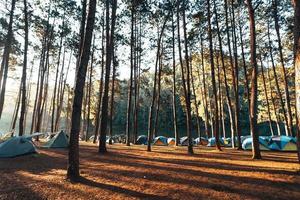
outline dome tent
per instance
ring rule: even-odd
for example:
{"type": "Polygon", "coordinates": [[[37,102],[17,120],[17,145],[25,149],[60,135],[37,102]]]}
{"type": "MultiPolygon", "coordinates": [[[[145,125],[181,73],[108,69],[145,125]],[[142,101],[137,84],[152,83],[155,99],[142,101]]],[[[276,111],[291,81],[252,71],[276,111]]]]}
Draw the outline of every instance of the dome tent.
{"type": "Polygon", "coordinates": [[[175,138],[168,138],[167,143],[168,141],[168,145],[175,145],[176,143],[175,138]]]}
{"type": "Polygon", "coordinates": [[[163,136],[159,136],[155,138],[153,142],[153,145],[163,146],[167,146],[168,144],[167,138],[163,136]]]}
{"type": "Polygon", "coordinates": [[[207,145],[208,143],[208,139],[204,137],[201,137],[201,141],[200,138],[199,137],[195,139],[195,144],[198,145],[207,145]]]}
{"type": "Polygon", "coordinates": [[[271,136],[269,143],[269,147],[271,150],[284,151],[295,151],[297,150],[297,146],[295,141],[293,137],[285,136],[273,136],[272,138],[271,136]]]}
{"type": "Polygon", "coordinates": [[[136,144],[139,145],[146,145],[148,140],[146,135],[140,135],[137,139],[136,144]]]}
{"type": "Polygon", "coordinates": [[[19,136],[21,137],[12,137],[4,142],[0,144],[0,157],[4,157],[2,158],[9,157],[14,157],[27,154],[35,153],[37,152],[35,147],[32,141],[23,136],[19,136]]]}
{"type": "MultiPolygon", "coordinates": [[[[215,139],[216,141],[215,137],[210,138],[208,140],[208,144],[207,145],[208,147],[212,147],[216,145],[216,143],[215,139]]],[[[222,138],[219,138],[219,142],[221,146],[224,146],[224,142],[222,138]]]]}
{"type": "MultiPolygon", "coordinates": [[[[245,150],[252,150],[252,138],[248,138],[244,140],[242,144],[242,148],[245,150]]],[[[270,150],[268,146],[268,145],[265,140],[260,137],[259,138],[259,146],[260,150],[270,150]]]]}
{"type": "Polygon", "coordinates": [[[47,148],[67,148],[69,144],[68,137],[64,132],[65,131],[60,131],[60,132],[55,135],[55,136],[42,146],[42,147],[47,148]]]}

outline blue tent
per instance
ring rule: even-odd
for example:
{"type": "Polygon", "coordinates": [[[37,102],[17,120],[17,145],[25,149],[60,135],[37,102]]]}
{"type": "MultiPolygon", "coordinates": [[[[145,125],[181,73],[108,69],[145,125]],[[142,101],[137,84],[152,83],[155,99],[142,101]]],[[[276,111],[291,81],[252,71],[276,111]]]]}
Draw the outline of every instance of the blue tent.
{"type": "MultiPolygon", "coordinates": [[[[209,137],[207,146],[210,147],[217,145],[216,144],[215,137],[211,137],[213,138],[210,138],[209,137]]],[[[224,146],[224,142],[222,138],[219,138],[220,145],[223,146],[224,146]]]]}
{"type": "Polygon", "coordinates": [[[42,146],[42,147],[49,148],[67,148],[69,144],[68,137],[64,132],[65,131],[60,131],[60,132],[55,135],[55,136],[42,146]]]}
{"type": "MultiPolygon", "coordinates": [[[[180,145],[184,146],[188,146],[188,138],[186,135],[185,137],[181,137],[179,143],[180,145]]],[[[196,144],[196,143],[192,137],[192,144],[196,144]]]]}
{"type": "Polygon", "coordinates": [[[167,146],[168,145],[168,141],[166,140],[169,140],[165,137],[163,136],[159,136],[155,138],[153,142],[153,145],[163,146],[167,146]]]}
{"type": "Polygon", "coordinates": [[[203,137],[202,136],[200,141],[200,138],[199,137],[195,139],[195,144],[198,145],[207,145],[208,143],[208,139],[203,137]]]}
{"type": "Polygon", "coordinates": [[[140,135],[137,139],[136,144],[139,145],[146,145],[148,140],[147,136],[145,135],[140,135]]]}
{"type": "MultiPolygon", "coordinates": [[[[242,148],[245,150],[252,150],[252,138],[248,138],[244,140],[242,144],[242,148]]],[[[259,139],[259,146],[260,150],[270,150],[268,146],[268,145],[265,140],[263,140],[260,136],[259,139]]]]}
{"type": "Polygon", "coordinates": [[[272,136],[269,142],[269,147],[271,150],[286,151],[295,151],[297,150],[297,146],[295,141],[293,137],[285,136],[272,136]]]}
{"type": "Polygon", "coordinates": [[[0,157],[14,157],[18,156],[37,152],[35,147],[31,140],[23,136],[19,136],[21,137],[13,137],[0,144],[0,157]]]}

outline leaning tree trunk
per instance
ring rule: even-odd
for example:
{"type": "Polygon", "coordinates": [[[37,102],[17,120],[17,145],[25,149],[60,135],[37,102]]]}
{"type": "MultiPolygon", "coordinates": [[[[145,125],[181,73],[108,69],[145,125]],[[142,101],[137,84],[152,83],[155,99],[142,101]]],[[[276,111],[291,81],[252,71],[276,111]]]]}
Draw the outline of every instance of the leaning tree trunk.
{"type": "Polygon", "coordinates": [[[251,64],[252,68],[251,85],[251,96],[250,101],[251,99],[250,106],[251,104],[250,110],[250,114],[251,118],[250,122],[250,126],[252,138],[252,147],[253,159],[261,159],[261,156],[259,146],[259,140],[257,124],[257,74],[258,68],[257,63],[256,46],[256,42],[255,21],[255,15],[254,10],[252,4],[252,0],[247,0],[246,3],[247,3],[249,19],[250,35],[250,42],[251,64]]]}
{"type": "Polygon", "coordinates": [[[82,43],[82,53],[79,59],[78,71],[76,75],[76,81],[74,93],[73,105],[71,121],[70,143],[69,146],[69,158],[68,163],[67,178],[73,181],[78,181],[79,175],[80,177],[79,170],[79,138],[81,115],[82,106],[83,92],[84,88],[88,62],[89,61],[92,38],[94,26],[96,9],[96,0],[89,0],[89,8],[87,24],[85,28],[85,33],[84,40],[82,43]]]}

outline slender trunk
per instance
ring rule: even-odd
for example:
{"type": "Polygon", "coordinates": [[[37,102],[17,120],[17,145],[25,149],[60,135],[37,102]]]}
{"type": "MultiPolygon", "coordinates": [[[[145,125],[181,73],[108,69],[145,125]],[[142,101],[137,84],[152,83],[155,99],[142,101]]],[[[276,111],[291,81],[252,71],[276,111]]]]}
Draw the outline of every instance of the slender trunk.
{"type": "Polygon", "coordinates": [[[89,0],[89,9],[87,23],[85,30],[84,40],[82,43],[82,52],[79,59],[78,72],[76,76],[76,81],[74,93],[73,105],[71,121],[70,143],[69,146],[69,156],[68,163],[67,178],[73,181],[78,181],[79,175],[80,177],[79,170],[79,138],[81,115],[82,106],[83,92],[85,82],[87,67],[90,55],[90,51],[94,26],[96,9],[96,0],[89,0]]]}
{"type": "Polygon", "coordinates": [[[262,59],[260,55],[261,72],[262,74],[263,84],[264,92],[267,105],[267,109],[269,124],[270,129],[272,137],[273,135],[274,137],[274,132],[272,124],[271,114],[270,111],[270,107],[268,95],[266,84],[264,72],[264,69],[262,59]]]}
{"type": "Polygon", "coordinates": [[[94,34],[93,44],[93,48],[92,52],[90,68],[89,79],[88,97],[88,101],[87,106],[88,106],[87,117],[87,123],[86,130],[85,139],[86,143],[88,141],[88,137],[90,125],[90,120],[91,122],[90,118],[91,106],[91,98],[93,83],[92,85],[93,71],[94,58],[95,46],[95,36],[94,34]]]}
{"type": "Polygon", "coordinates": [[[175,136],[175,146],[178,146],[179,144],[179,139],[177,121],[177,114],[176,97],[176,69],[175,44],[175,31],[174,16],[174,12],[172,12],[172,64],[173,70],[172,75],[173,79],[172,96],[172,100],[173,116],[174,138],[175,136]]]}
{"type": "Polygon", "coordinates": [[[27,2],[27,0],[25,0],[23,1],[24,5],[24,30],[25,34],[24,43],[24,51],[23,68],[21,82],[21,86],[22,90],[21,99],[21,109],[19,123],[19,136],[22,136],[25,132],[25,126],[24,121],[25,117],[26,105],[26,85],[27,65],[27,61],[28,43],[28,28],[29,30],[28,23],[27,2]]]}
{"type": "Polygon", "coordinates": [[[109,142],[110,146],[112,144],[113,128],[113,119],[114,103],[115,86],[116,69],[117,62],[116,61],[115,55],[113,55],[113,64],[112,81],[111,91],[110,108],[110,112],[109,129],[109,135],[110,137],[109,142]]]}
{"type": "MultiPolygon", "coordinates": [[[[225,19],[226,29],[227,42],[229,55],[231,70],[232,77],[233,81],[232,80],[233,85],[234,95],[236,98],[236,82],[234,66],[232,55],[231,44],[229,32],[229,22],[228,9],[227,0],[224,0],[225,19]]],[[[235,141],[236,131],[237,129],[235,121],[233,121],[233,119],[236,119],[235,116],[233,116],[234,113],[232,112],[232,123],[235,123],[234,128],[235,128],[232,132],[231,130],[232,148],[235,148],[235,141]]],[[[227,101],[228,106],[230,106],[232,105],[228,102],[227,101]]],[[[235,107],[236,109],[236,104],[235,107]]]]}
{"type": "Polygon", "coordinates": [[[129,146],[130,146],[130,142],[131,138],[130,139],[131,125],[131,115],[132,99],[133,81],[133,71],[135,67],[134,64],[134,60],[135,46],[134,48],[135,40],[134,34],[135,12],[135,0],[132,0],[131,2],[132,6],[131,11],[131,33],[130,52],[130,77],[128,87],[128,93],[127,108],[127,112],[126,131],[126,145],[129,146]]]}
{"type": "Polygon", "coordinates": [[[99,94],[96,115],[95,123],[95,127],[93,143],[96,143],[97,138],[99,134],[99,131],[101,119],[101,108],[103,92],[104,67],[104,59],[105,53],[104,48],[105,31],[105,27],[104,23],[105,23],[104,17],[105,13],[105,9],[103,9],[103,15],[102,19],[104,20],[102,22],[103,26],[102,33],[102,37],[101,46],[102,44],[101,51],[101,74],[100,79],[99,94]]]}
{"type": "Polygon", "coordinates": [[[197,134],[199,138],[200,142],[201,140],[202,135],[201,133],[201,129],[200,120],[198,104],[196,91],[195,88],[193,72],[193,68],[192,55],[190,56],[191,58],[191,62],[190,60],[191,68],[190,78],[191,77],[192,90],[194,97],[194,103],[196,112],[196,116],[197,130],[197,134]]]}
{"type": "MultiPolygon", "coordinates": [[[[281,107],[283,111],[283,113],[285,124],[286,130],[288,130],[287,123],[288,125],[288,119],[284,103],[283,97],[281,92],[278,78],[275,66],[273,55],[273,50],[270,36],[269,23],[268,26],[268,30],[267,32],[268,36],[269,48],[269,52],[271,60],[272,68],[274,76],[275,84],[278,96],[279,96],[280,102],[281,107]]],[[[286,135],[288,135],[288,132],[286,132],[286,135]]]]}
{"type": "Polygon", "coordinates": [[[299,116],[300,112],[299,113],[300,107],[300,59],[300,0],[293,0],[294,6],[294,22],[295,26],[294,27],[294,60],[295,74],[296,94],[296,111],[297,131],[297,142],[298,152],[297,150],[298,158],[298,162],[300,163],[300,115],[299,116]]]}
{"type": "Polygon", "coordinates": [[[219,113],[218,104],[217,91],[215,77],[215,67],[214,63],[213,44],[212,39],[211,20],[210,6],[210,2],[211,1],[207,0],[207,11],[208,29],[209,48],[210,59],[211,73],[211,78],[213,90],[214,112],[213,121],[214,119],[214,133],[216,144],[216,148],[219,150],[221,150],[219,139],[219,113]]]}
{"type": "Polygon", "coordinates": [[[15,132],[14,130],[16,126],[16,122],[19,114],[20,103],[21,99],[21,87],[20,87],[18,92],[18,96],[17,97],[14,111],[11,125],[11,129],[14,133],[15,132]]]}
{"type": "Polygon", "coordinates": [[[161,54],[159,59],[159,63],[158,80],[158,84],[157,91],[158,89],[156,100],[156,108],[155,119],[153,132],[153,136],[154,138],[157,137],[158,122],[160,106],[161,90],[161,81],[162,65],[162,58],[163,50],[164,50],[162,46],[161,54]]]}
{"type": "Polygon", "coordinates": [[[105,78],[105,82],[103,95],[102,104],[102,114],[100,126],[100,132],[99,149],[99,153],[103,153],[107,152],[106,145],[107,126],[108,120],[108,102],[109,82],[111,67],[112,56],[114,51],[114,35],[116,18],[117,0],[113,0],[112,5],[111,26],[111,31],[108,30],[110,30],[109,25],[109,0],[106,0],[106,42],[106,52],[105,78]]]}
{"type": "Polygon", "coordinates": [[[282,49],[283,49],[281,41],[280,31],[279,18],[278,20],[277,0],[273,0],[272,5],[273,3],[273,15],[275,24],[275,28],[277,37],[279,54],[280,55],[280,59],[283,75],[284,92],[285,96],[285,105],[287,113],[287,118],[288,134],[289,136],[293,136],[293,122],[291,108],[290,102],[290,98],[288,84],[288,79],[284,62],[284,58],[282,49]]]}
{"type": "MultiPolygon", "coordinates": [[[[231,100],[230,95],[229,87],[228,82],[227,75],[225,67],[225,62],[223,49],[222,40],[220,32],[219,25],[218,12],[217,12],[215,0],[214,1],[214,11],[216,18],[216,23],[218,39],[219,46],[220,50],[221,62],[222,69],[224,77],[225,90],[226,94],[226,99],[228,107],[228,112],[230,123],[231,130],[231,134],[232,134],[235,133],[236,129],[236,123],[234,122],[233,115],[233,109],[231,100]]],[[[232,143],[232,147],[235,148],[235,145],[233,141],[232,143]]],[[[231,135],[232,139],[235,138],[233,137],[235,136],[231,135]]]]}
{"type": "Polygon", "coordinates": [[[205,125],[205,134],[207,138],[209,135],[209,123],[208,108],[207,95],[206,90],[207,92],[206,85],[206,78],[204,64],[204,49],[202,36],[200,41],[201,43],[201,60],[202,76],[203,90],[202,94],[203,94],[204,103],[205,125]]]}
{"type": "Polygon", "coordinates": [[[239,117],[240,115],[239,96],[239,72],[238,67],[239,69],[238,63],[237,44],[236,30],[235,21],[235,16],[234,5],[233,0],[231,0],[232,18],[232,31],[233,45],[234,63],[234,75],[235,87],[234,91],[235,99],[235,124],[237,137],[238,149],[240,150],[242,149],[241,138],[240,140],[241,132],[240,121],[239,117]]]}
{"type": "Polygon", "coordinates": [[[149,109],[148,126],[148,136],[147,151],[151,151],[151,145],[153,137],[153,131],[152,133],[153,125],[153,114],[155,101],[156,95],[156,89],[157,79],[156,81],[157,74],[158,62],[160,53],[162,36],[164,32],[166,25],[166,23],[168,20],[170,13],[168,13],[166,17],[162,26],[161,31],[158,36],[158,43],[156,56],[155,67],[154,77],[153,92],[151,101],[151,105],[149,109]]]}
{"type": "Polygon", "coordinates": [[[1,119],[4,104],[6,87],[7,78],[9,65],[9,61],[11,50],[11,45],[13,38],[13,29],[12,31],[13,20],[15,8],[16,0],[12,0],[11,2],[10,19],[9,17],[8,31],[6,37],[6,41],[4,47],[3,55],[1,64],[0,73],[0,117],[1,119]]]}
{"type": "Polygon", "coordinates": [[[252,68],[251,85],[251,90],[250,115],[251,117],[250,126],[252,138],[252,147],[253,159],[261,159],[261,157],[259,145],[259,140],[257,124],[257,71],[258,71],[256,51],[256,42],[255,21],[255,12],[252,5],[252,0],[247,0],[246,2],[247,4],[249,17],[250,37],[250,41],[251,63],[252,68]]]}

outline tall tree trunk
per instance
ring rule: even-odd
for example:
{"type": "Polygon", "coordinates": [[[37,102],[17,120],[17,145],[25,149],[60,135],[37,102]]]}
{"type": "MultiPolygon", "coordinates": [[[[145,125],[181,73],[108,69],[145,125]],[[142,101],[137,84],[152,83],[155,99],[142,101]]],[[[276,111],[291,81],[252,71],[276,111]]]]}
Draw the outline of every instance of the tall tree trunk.
{"type": "Polygon", "coordinates": [[[115,86],[116,70],[116,66],[117,64],[116,59],[114,54],[113,56],[113,64],[112,81],[111,91],[110,108],[110,112],[109,129],[109,134],[110,138],[109,140],[109,144],[112,145],[113,128],[113,118],[114,106],[114,102],[115,86]]]}
{"type": "Polygon", "coordinates": [[[287,117],[288,135],[290,136],[294,135],[293,132],[293,122],[291,108],[290,101],[290,97],[289,93],[287,75],[284,62],[283,53],[282,49],[283,49],[281,41],[280,31],[280,27],[279,23],[277,5],[278,5],[277,0],[273,0],[272,2],[273,8],[273,15],[275,24],[275,28],[277,37],[279,54],[280,55],[280,59],[283,75],[284,92],[285,96],[285,105],[287,113],[287,117]]]}
{"type": "Polygon", "coordinates": [[[160,54],[161,46],[162,35],[163,35],[166,25],[166,23],[168,20],[170,13],[168,13],[164,20],[164,22],[161,28],[161,30],[159,34],[158,33],[158,38],[156,58],[155,65],[154,80],[152,97],[151,101],[151,105],[149,109],[148,126],[148,136],[147,151],[151,151],[151,145],[153,137],[153,131],[152,133],[153,125],[153,114],[155,101],[156,95],[156,90],[157,80],[156,78],[157,76],[158,62],[160,54]]]}
{"type": "Polygon", "coordinates": [[[162,56],[164,48],[162,46],[161,54],[159,59],[159,63],[158,80],[158,84],[157,91],[158,89],[156,100],[156,108],[155,119],[153,133],[153,137],[157,137],[158,123],[159,114],[160,106],[161,90],[161,81],[162,65],[162,56]]]}
{"type": "Polygon", "coordinates": [[[6,41],[4,47],[0,71],[0,118],[1,118],[3,110],[4,103],[5,97],[6,85],[8,72],[9,64],[9,59],[11,51],[11,45],[13,38],[13,30],[12,32],[13,19],[15,8],[16,0],[12,0],[11,2],[10,19],[9,17],[8,31],[6,37],[6,41]]]}
{"type": "Polygon", "coordinates": [[[114,35],[116,18],[117,0],[113,0],[112,3],[111,27],[111,31],[110,32],[109,22],[109,0],[106,0],[106,51],[105,80],[104,90],[103,94],[102,105],[102,114],[100,126],[100,132],[99,149],[99,153],[103,153],[107,152],[106,145],[107,126],[108,120],[108,101],[109,83],[111,67],[112,56],[114,51],[114,35]]]}
{"type": "MultiPolygon", "coordinates": [[[[288,131],[288,126],[287,127],[288,121],[287,113],[286,111],[282,94],[280,88],[279,80],[277,74],[274,61],[273,54],[272,41],[271,43],[270,32],[269,25],[268,23],[268,28],[267,32],[269,45],[269,52],[271,60],[272,68],[274,76],[276,89],[280,100],[280,104],[283,111],[283,113],[285,124],[286,130],[288,131]]],[[[288,135],[288,132],[287,132],[286,131],[286,135],[288,135]]]]}
{"type": "MultiPolygon", "coordinates": [[[[219,46],[220,50],[221,62],[222,69],[224,77],[225,90],[226,94],[226,99],[228,107],[228,112],[230,123],[231,130],[231,134],[235,133],[236,131],[236,125],[233,118],[233,109],[231,100],[230,95],[229,87],[228,82],[227,75],[225,67],[225,62],[223,48],[221,35],[220,33],[218,12],[217,12],[215,0],[214,1],[214,11],[216,18],[216,23],[218,39],[219,46]]],[[[232,142],[233,147],[234,149],[235,145],[234,142],[232,142]]],[[[234,136],[232,134],[231,137],[234,141],[234,136]]]]}
{"type": "Polygon", "coordinates": [[[172,76],[173,80],[172,95],[172,99],[173,117],[173,122],[175,141],[175,146],[178,146],[179,144],[179,138],[177,122],[177,114],[176,97],[176,69],[175,44],[175,32],[174,15],[174,7],[172,10],[172,71],[173,69],[172,76]]]}
{"type": "Polygon", "coordinates": [[[99,131],[101,119],[101,109],[103,92],[104,72],[104,60],[105,52],[104,48],[105,30],[105,22],[104,18],[105,14],[105,9],[103,9],[102,25],[103,25],[102,31],[101,52],[101,72],[100,79],[99,94],[97,107],[96,114],[95,123],[95,127],[93,143],[96,143],[97,138],[99,134],[99,131]]]}
{"type": "Polygon", "coordinates": [[[19,113],[20,104],[21,98],[21,88],[20,86],[18,93],[17,99],[16,100],[15,107],[12,120],[11,125],[11,129],[14,133],[15,131],[16,123],[19,113]]]}
{"type": "Polygon", "coordinates": [[[201,138],[202,136],[201,132],[201,128],[199,112],[197,97],[196,91],[195,88],[195,86],[193,72],[193,68],[192,55],[190,56],[191,60],[190,59],[191,71],[190,76],[191,78],[192,90],[194,98],[194,102],[196,114],[197,131],[197,134],[199,138],[200,143],[201,142],[201,138]]]}
{"type": "Polygon", "coordinates": [[[133,72],[135,67],[134,62],[135,48],[134,44],[135,44],[134,30],[135,24],[135,4],[136,4],[135,0],[132,0],[131,3],[131,32],[130,51],[130,77],[128,87],[128,93],[127,108],[127,112],[126,131],[126,145],[129,146],[130,146],[130,142],[131,138],[130,139],[131,125],[131,115],[132,109],[131,111],[132,105],[132,99],[133,81],[133,72]]]}
{"type": "Polygon", "coordinates": [[[214,133],[216,144],[216,148],[219,150],[221,150],[219,139],[219,113],[218,104],[217,91],[215,77],[215,67],[214,63],[213,44],[212,39],[211,20],[210,6],[210,2],[211,1],[207,0],[207,11],[208,29],[209,48],[210,59],[211,73],[211,78],[213,90],[214,111],[214,117],[213,115],[214,125],[214,133]]]}
{"type": "MultiPolygon", "coordinates": [[[[227,0],[224,0],[225,19],[226,30],[227,42],[229,55],[231,70],[232,77],[233,81],[232,82],[233,84],[234,96],[236,96],[236,82],[234,66],[232,55],[231,44],[229,32],[229,22],[228,9],[227,0]]],[[[235,123],[234,128],[235,128],[232,132],[231,130],[232,148],[235,148],[235,141],[236,131],[237,129],[235,121],[232,122],[235,123]]],[[[232,118],[236,119],[235,116],[232,116],[232,118]]],[[[231,103],[230,105],[228,101],[228,106],[231,106],[231,103]]],[[[235,107],[236,109],[236,104],[235,107]]],[[[233,112],[232,113],[233,115],[233,112]]]]}
{"type": "Polygon", "coordinates": [[[250,115],[251,117],[250,126],[252,138],[252,147],[253,159],[261,159],[261,156],[259,146],[259,139],[257,125],[257,74],[258,68],[257,64],[256,45],[256,41],[255,20],[255,12],[252,5],[252,0],[247,0],[246,2],[248,9],[249,18],[250,36],[250,41],[251,63],[252,68],[251,85],[251,101],[250,106],[251,104],[250,115]]]}
{"type": "Polygon", "coordinates": [[[277,108],[275,102],[275,100],[273,96],[273,90],[271,82],[271,78],[270,75],[269,70],[268,68],[267,72],[269,87],[271,95],[269,96],[271,96],[271,100],[274,113],[276,122],[277,129],[277,133],[278,135],[282,135],[281,130],[279,123],[279,117],[277,113],[277,108]]]}
{"type": "Polygon", "coordinates": [[[87,124],[86,129],[85,140],[86,142],[88,141],[88,137],[90,125],[91,118],[90,120],[91,106],[91,99],[92,91],[93,83],[92,85],[93,73],[94,56],[95,50],[95,36],[94,34],[93,43],[93,48],[91,58],[90,71],[89,76],[89,80],[88,97],[88,102],[87,107],[88,105],[87,118],[87,124]]]}
{"type": "Polygon", "coordinates": [[[262,59],[260,55],[261,72],[262,74],[263,85],[265,97],[267,105],[267,109],[269,124],[270,129],[272,137],[273,135],[274,137],[274,132],[272,124],[271,114],[270,111],[270,107],[268,95],[266,84],[264,72],[264,69],[262,59]]]}
{"type": "Polygon", "coordinates": [[[235,83],[234,93],[235,97],[235,122],[236,132],[237,136],[238,150],[241,150],[242,149],[241,138],[240,139],[241,134],[240,119],[239,119],[240,114],[239,97],[239,78],[238,61],[237,46],[237,42],[235,20],[235,16],[234,5],[233,1],[235,0],[231,0],[231,5],[232,13],[231,11],[232,17],[232,35],[233,45],[234,63],[234,73],[231,74],[234,74],[234,80],[233,80],[235,83]]]}
{"type": "Polygon", "coordinates": [[[87,67],[90,55],[90,51],[94,26],[96,9],[96,0],[89,0],[89,9],[87,23],[85,30],[84,40],[82,43],[82,54],[80,54],[78,71],[76,77],[76,81],[74,93],[73,105],[71,123],[70,141],[69,148],[69,156],[68,163],[67,178],[73,181],[78,181],[79,175],[80,177],[79,170],[79,138],[81,115],[82,105],[83,93],[85,82],[87,67]]]}
{"type": "Polygon", "coordinates": [[[21,82],[21,88],[22,92],[21,97],[21,109],[19,123],[19,136],[21,136],[25,133],[24,128],[25,130],[24,118],[25,120],[26,102],[26,85],[27,65],[27,61],[28,43],[28,28],[29,30],[28,23],[28,19],[27,4],[27,0],[25,0],[23,1],[24,5],[24,11],[23,9],[24,15],[24,30],[25,34],[24,43],[24,51],[23,66],[21,82]]]}
{"type": "MultiPolygon", "coordinates": [[[[63,31],[62,29],[61,31],[60,39],[59,50],[57,64],[56,69],[55,82],[53,94],[52,105],[51,123],[51,132],[54,132],[55,126],[55,109],[57,97],[57,91],[58,87],[57,85],[59,72],[60,60],[63,42],[63,31]]],[[[64,25],[64,20],[63,18],[62,28],[63,30],[64,25]]],[[[63,73],[62,70],[61,73],[63,73]]]]}
{"type": "MultiPolygon", "coordinates": [[[[205,124],[205,133],[206,137],[209,137],[209,121],[208,110],[208,106],[206,88],[206,78],[204,64],[204,49],[202,35],[200,40],[201,46],[201,60],[202,76],[203,89],[202,94],[203,94],[202,96],[204,104],[205,124]]],[[[200,80],[200,77],[199,78],[200,80]]]]}
{"type": "Polygon", "coordinates": [[[294,34],[294,59],[295,75],[296,95],[296,106],[297,134],[297,142],[298,152],[297,150],[299,164],[300,162],[300,114],[300,0],[293,0],[294,8],[294,34]]]}

